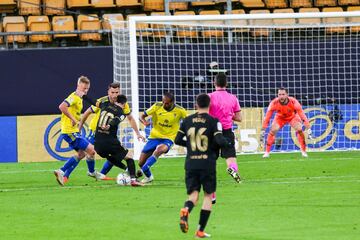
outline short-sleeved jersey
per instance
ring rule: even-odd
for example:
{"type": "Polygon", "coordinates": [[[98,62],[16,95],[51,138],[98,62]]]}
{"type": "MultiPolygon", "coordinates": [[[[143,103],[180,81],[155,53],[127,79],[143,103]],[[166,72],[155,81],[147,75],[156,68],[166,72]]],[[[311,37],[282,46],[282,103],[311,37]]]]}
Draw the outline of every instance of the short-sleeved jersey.
{"type": "MultiPolygon", "coordinates": [[[[94,133],[96,130],[98,121],[100,117],[100,108],[97,107],[93,105],[90,106],[92,107],[90,107],[93,113],[95,113],[95,114],[91,121],[90,120],[89,129],[92,130],[94,133]]],[[[109,101],[109,100],[108,96],[105,96],[98,99],[97,98],[97,102],[104,102],[109,101]]]]}
{"type": "MultiPolygon", "coordinates": [[[[89,125],[89,129],[93,131],[94,133],[96,130],[98,121],[100,117],[100,108],[97,107],[92,105],[91,108],[93,113],[95,113],[95,115],[92,119],[89,125]]],[[[123,111],[125,115],[127,115],[131,113],[131,111],[128,103],[126,103],[124,108],[123,111]]],[[[97,102],[99,102],[99,104],[104,103],[109,101],[109,100],[108,96],[104,96],[104,97],[97,99],[97,102]]]]}
{"type": "Polygon", "coordinates": [[[216,160],[218,157],[219,150],[215,143],[215,138],[214,138],[216,134],[222,134],[222,127],[219,121],[208,114],[204,113],[200,114],[196,113],[189,116],[184,119],[179,130],[179,134],[182,134],[186,136],[186,142],[187,154],[185,164],[185,170],[200,169],[207,169],[212,170],[216,169],[216,160]]]}
{"type": "MultiPolygon", "coordinates": [[[[78,121],[80,121],[82,108],[83,108],[83,102],[82,98],[77,95],[73,91],[64,101],[68,106],[68,110],[71,115],[78,121]]],[[[61,119],[61,133],[66,134],[79,132],[79,129],[77,125],[73,126],[70,118],[69,118],[63,113],[62,112],[61,119]]]]}
{"type": "Polygon", "coordinates": [[[232,120],[236,112],[242,111],[241,110],[240,105],[238,100],[236,96],[228,92],[224,89],[220,89],[208,94],[210,97],[210,103],[209,114],[214,117],[218,119],[221,123],[223,127],[223,129],[231,129],[232,127],[233,120],[232,120]]]}
{"type": "Polygon", "coordinates": [[[185,109],[175,104],[174,108],[169,111],[163,108],[163,102],[158,102],[154,104],[149,108],[145,112],[145,114],[152,117],[152,127],[149,138],[152,139],[156,138],[165,139],[169,139],[174,142],[178,130],[180,126],[180,120],[185,118],[188,115],[185,109]]]}
{"type": "Polygon", "coordinates": [[[122,122],[125,118],[130,112],[130,109],[128,103],[126,103],[124,109],[114,104],[109,101],[104,102],[100,103],[99,108],[101,109],[96,131],[95,134],[95,141],[101,141],[106,140],[117,139],[118,124],[112,126],[107,130],[103,130],[100,126],[105,126],[109,124],[113,119],[118,121],[118,123],[122,122]]]}
{"type": "Polygon", "coordinates": [[[301,105],[296,99],[292,97],[288,97],[288,101],[286,104],[282,104],[279,100],[278,96],[277,98],[273,99],[269,105],[265,118],[263,122],[263,128],[267,128],[268,125],[273,112],[276,112],[276,117],[281,119],[282,120],[289,122],[298,114],[304,123],[304,125],[308,127],[309,126],[309,122],[307,118],[302,109],[301,105]]]}

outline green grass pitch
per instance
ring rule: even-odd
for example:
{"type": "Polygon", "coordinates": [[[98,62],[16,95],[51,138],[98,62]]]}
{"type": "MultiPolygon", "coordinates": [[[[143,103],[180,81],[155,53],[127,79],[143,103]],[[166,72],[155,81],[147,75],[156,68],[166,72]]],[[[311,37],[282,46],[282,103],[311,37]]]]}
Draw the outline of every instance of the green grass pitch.
{"type": "MultiPolygon", "coordinates": [[[[60,167],[61,162],[0,164],[0,239],[47,239],[123,239],[127,240],[152,239],[193,239],[197,225],[201,203],[191,212],[189,233],[185,234],[180,231],[178,223],[180,210],[186,198],[184,182],[183,158],[162,158],[153,168],[155,180],[152,185],[140,188],[118,186],[113,182],[106,181],[98,182],[86,176],[86,162],[80,163],[65,188],[58,186],[52,171],[60,167]]],[[[307,159],[301,158],[300,153],[288,154],[272,154],[269,159],[262,159],[260,155],[240,155],[238,159],[241,175],[245,179],[242,184],[236,184],[225,171],[226,165],[223,159],[218,160],[218,180],[217,203],[213,208],[206,231],[212,234],[212,239],[268,240],[272,239],[295,240],[299,239],[348,240],[360,239],[360,152],[327,153],[310,153],[307,159]]],[[[115,176],[120,171],[113,169],[109,176],[115,176]]],[[[98,161],[95,166],[100,169],[103,162],[98,161]]]]}

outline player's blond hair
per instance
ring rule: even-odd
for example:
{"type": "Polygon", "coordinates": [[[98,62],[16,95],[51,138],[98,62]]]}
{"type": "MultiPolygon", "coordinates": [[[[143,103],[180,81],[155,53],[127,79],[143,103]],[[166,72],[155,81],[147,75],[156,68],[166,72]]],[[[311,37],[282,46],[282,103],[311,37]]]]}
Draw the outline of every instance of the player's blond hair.
{"type": "Polygon", "coordinates": [[[86,84],[90,84],[90,79],[88,77],[84,76],[80,76],[78,79],[77,85],[78,84],[82,83],[86,84]]]}

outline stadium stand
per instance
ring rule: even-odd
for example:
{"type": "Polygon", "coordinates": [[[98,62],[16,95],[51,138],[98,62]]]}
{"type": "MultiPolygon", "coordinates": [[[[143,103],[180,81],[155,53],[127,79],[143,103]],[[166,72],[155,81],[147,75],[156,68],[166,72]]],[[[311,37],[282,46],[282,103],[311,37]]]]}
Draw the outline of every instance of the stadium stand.
{"type": "Polygon", "coordinates": [[[111,8],[117,6],[115,5],[113,0],[91,0],[91,5],[96,8],[111,8]]]}
{"type": "MultiPolygon", "coordinates": [[[[274,24],[279,25],[290,25],[295,24],[296,20],[294,19],[274,19],[274,24]]],[[[275,13],[294,13],[294,10],[291,8],[286,8],[284,9],[276,9],[272,12],[275,13]]],[[[283,28],[277,28],[277,30],[281,30],[283,28]]]]}
{"type": "Polygon", "coordinates": [[[143,4],[145,5],[143,7],[144,11],[164,11],[164,1],[162,0],[144,0],[143,4]]]}
{"type": "MultiPolygon", "coordinates": [[[[351,32],[354,33],[360,32],[360,26],[351,26],[350,29],[351,32]]],[[[360,11],[360,6],[351,6],[347,8],[347,11],[360,11]]],[[[353,17],[349,18],[349,21],[352,22],[358,22],[356,23],[360,22],[360,17],[353,17]]]]}
{"type": "MultiPolygon", "coordinates": [[[[53,31],[73,31],[75,30],[75,26],[73,17],[71,16],[54,16],[52,19],[52,25],[53,31]]],[[[68,34],[54,34],[54,39],[59,38],[64,38],[75,37],[78,35],[74,33],[70,33],[68,34]]]]}
{"type": "MultiPolygon", "coordinates": [[[[309,24],[312,25],[320,24],[321,22],[322,21],[318,18],[301,18],[298,20],[300,24],[309,25],[309,24]]],[[[319,8],[300,8],[299,11],[300,13],[309,12],[320,12],[319,8]]]]}
{"type": "Polygon", "coordinates": [[[360,5],[360,1],[358,0],[338,0],[338,5],[341,6],[356,5],[360,5]]]}
{"type": "MultiPolygon", "coordinates": [[[[4,32],[24,32],[26,31],[26,27],[25,20],[23,16],[7,16],[3,18],[3,26],[4,32]]],[[[6,41],[9,43],[19,42],[20,43],[26,43],[27,41],[27,37],[24,35],[8,35],[6,41]]]]}
{"type": "MultiPolygon", "coordinates": [[[[151,28],[154,29],[153,32],[153,37],[162,38],[166,36],[166,31],[164,30],[165,26],[166,25],[160,24],[151,24],[151,28]]],[[[163,16],[167,14],[164,12],[153,12],[152,11],[151,16],[163,16]]]]}
{"type": "MultiPolygon", "coordinates": [[[[232,20],[231,19],[230,24],[236,25],[234,26],[239,26],[244,25],[245,27],[248,23],[247,24],[247,20],[232,20]]],[[[226,14],[245,14],[245,11],[242,9],[236,9],[238,10],[233,10],[229,13],[227,10],[225,13],[226,14]]],[[[236,28],[236,29],[232,31],[236,33],[243,32],[249,32],[249,28],[236,28]]]]}
{"type": "MultiPolygon", "coordinates": [[[[145,23],[138,23],[137,26],[138,29],[147,29],[149,28],[149,24],[145,23]]],[[[151,32],[141,31],[141,36],[139,32],[138,31],[137,36],[144,37],[153,35],[152,34],[151,32]]],[[[145,14],[130,14],[127,16],[127,20],[132,16],[148,16],[145,14]]]]}
{"type": "Polygon", "coordinates": [[[67,7],[70,8],[84,8],[89,7],[92,5],[89,2],[89,0],[67,0],[67,7]]]}
{"type": "Polygon", "coordinates": [[[188,3],[186,2],[173,2],[169,4],[169,9],[172,10],[180,10],[184,11],[188,10],[188,3]]]}
{"type": "Polygon", "coordinates": [[[116,6],[119,7],[129,7],[138,6],[142,6],[142,0],[116,0],[116,6]]]}
{"type": "MultiPolygon", "coordinates": [[[[198,33],[197,31],[183,30],[179,30],[176,32],[176,36],[180,38],[196,38],[198,37],[198,33]]],[[[173,14],[176,15],[195,15],[195,12],[193,11],[177,11],[173,14]]]]}
{"type": "Polygon", "coordinates": [[[101,17],[103,17],[102,26],[102,28],[105,30],[111,30],[111,27],[110,20],[124,21],[124,18],[122,14],[120,13],[118,14],[105,14],[101,17]]]}
{"type": "MultiPolygon", "coordinates": [[[[77,19],[77,29],[80,30],[100,30],[101,28],[100,20],[99,19],[97,14],[93,14],[89,15],[79,15],[77,19]]],[[[102,37],[100,33],[82,33],[81,35],[80,33],[79,39],[82,41],[101,41],[102,39],[102,37]]]]}
{"type": "Polygon", "coordinates": [[[43,13],[45,15],[65,15],[65,11],[64,10],[66,5],[65,0],[44,0],[43,2],[44,6],[43,13]]]}
{"type": "MultiPolygon", "coordinates": [[[[3,42],[3,38],[1,35],[0,40],[0,44],[4,43],[3,42]]],[[[0,34],[3,30],[3,28],[1,23],[0,26],[0,34]]]]}
{"type": "Polygon", "coordinates": [[[290,0],[290,7],[293,8],[311,8],[312,6],[312,0],[290,0]]]}
{"type": "MultiPolygon", "coordinates": [[[[223,30],[206,30],[202,31],[202,36],[206,38],[217,37],[223,37],[224,33],[223,30]]],[[[204,10],[200,11],[199,15],[220,15],[220,12],[217,10],[204,10]]],[[[219,26],[223,25],[223,21],[208,21],[207,24],[211,24],[216,26],[217,25],[219,26]]]]}
{"type": "MultiPolygon", "coordinates": [[[[334,33],[338,34],[342,34],[346,33],[346,27],[343,27],[336,26],[332,27],[327,27],[326,29],[326,33],[329,34],[334,34],[334,33]]],[[[340,17],[338,18],[325,18],[323,21],[326,23],[331,23],[335,24],[337,23],[341,23],[345,22],[345,18],[344,17],[340,17]]],[[[322,12],[341,12],[344,10],[340,7],[327,7],[323,8],[322,12]]]]}
{"type": "Polygon", "coordinates": [[[13,0],[4,0],[0,1],[0,13],[13,13],[17,6],[16,7],[16,2],[13,0]]]}
{"type": "MultiPolygon", "coordinates": [[[[251,33],[253,37],[267,37],[271,34],[270,33],[269,29],[265,28],[255,28],[257,29],[253,29],[251,33]]],[[[272,20],[251,20],[251,23],[255,24],[259,24],[270,25],[272,20]]],[[[251,9],[250,14],[270,14],[270,11],[267,9],[263,9],[265,10],[252,10],[251,9]]]]}
{"type": "Polygon", "coordinates": [[[326,7],[335,6],[337,5],[337,1],[335,0],[314,0],[314,6],[317,7],[326,7]]]}
{"type": "Polygon", "coordinates": [[[40,15],[41,13],[40,0],[28,0],[24,1],[18,1],[18,6],[19,14],[22,15],[40,15]]]}
{"type": "Polygon", "coordinates": [[[276,8],[287,8],[288,6],[287,1],[285,0],[265,0],[266,7],[271,9],[276,8]]]}
{"type": "Polygon", "coordinates": [[[240,0],[240,4],[241,3],[243,7],[248,8],[264,8],[265,6],[264,2],[261,0],[240,0]]]}
{"type": "Polygon", "coordinates": [[[191,6],[210,6],[215,5],[215,2],[213,1],[204,1],[200,2],[194,1],[192,3],[191,1],[191,6]]]}
{"type": "MultiPolygon", "coordinates": [[[[51,31],[51,24],[50,24],[48,16],[29,16],[27,20],[27,26],[29,31],[36,32],[40,32],[51,31]]],[[[52,39],[51,35],[48,34],[44,35],[30,35],[29,38],[29,42],[50,42],[53,40],[52,39]]]]}

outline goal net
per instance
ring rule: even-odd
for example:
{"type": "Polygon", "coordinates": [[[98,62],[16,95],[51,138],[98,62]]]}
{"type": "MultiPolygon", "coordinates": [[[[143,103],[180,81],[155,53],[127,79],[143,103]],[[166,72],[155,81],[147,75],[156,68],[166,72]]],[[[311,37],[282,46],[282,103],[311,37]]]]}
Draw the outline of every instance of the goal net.
{"type": "MultiPolygon", "coordinates": [[[[277,96],[277,88],[284,87],[288,89],[289,95],[298,99],[310,121],[314,139],[307,141],[308,150],[343,150],[360,148],[360,88],[360,12],[323,13],[243,14],[134,17],[130,19],[128,28],[113,21],[114,74],[115,80],[121,83],[123,91],[129,96],[134,115],[137,119],[139,113],[147,109],[156,101],[161,101],[163,92],[172,91],[175,95],[176,103],[187,109],[190,113],[194,110],[195,96],[201,93],[208,93],[214,90],[212,82],[215,75],[225,71],[229,82],[228,91],[236,95],[242,108],[243,122],[232,125],[236,138],[236,148],[239,153],[248,152],[263,152],[263,145],[260,141],[260,131],[265,112],[270,101],[277,96]]],[[[273,151],[286,152],[299,150],[299,145],[295,133],[288,125],[277,133],[273,151]]],[[[183,154],[180,148],[174,147],[169,154],[183,154]]],[[[134,148],[135,152],[140,152],[141,146],[135,141],[134,148]]],[[[146,134],[151,129],[145,129],[146,134]]]]}

